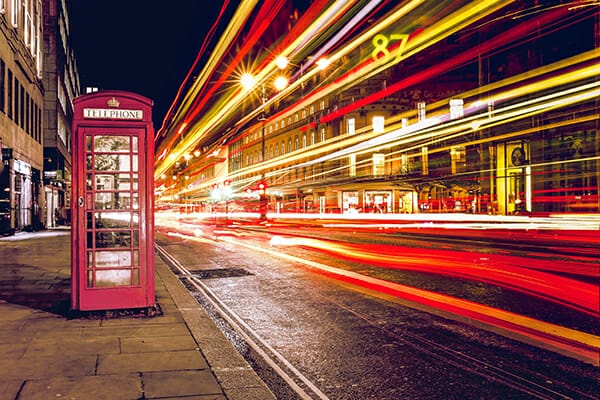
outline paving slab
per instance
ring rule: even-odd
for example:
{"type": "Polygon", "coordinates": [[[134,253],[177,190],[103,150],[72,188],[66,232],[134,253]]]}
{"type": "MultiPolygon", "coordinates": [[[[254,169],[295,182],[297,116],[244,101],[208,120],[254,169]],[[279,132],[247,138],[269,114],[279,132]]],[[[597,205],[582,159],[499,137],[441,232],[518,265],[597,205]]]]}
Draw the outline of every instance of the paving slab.
{"type": "Polygon", "coordinates": [[[191,396],[212,395],[222,394],[221,386],[209,370],[194,370],[190,371],[176,371],[158,372],[142,373],[142,379],[146,398],[155,398],[191,396]]]}
{"type": "Polygon", "coordinates": [[[24,386],[19,395],[18,400],[39,400],[58,399],[81,400],[93,399],[96,400],[137,400],[143,398],[143,393],[142,380],[139,374],[128,374],[124,375],[86,376],[77,379],[57,378],[53,379],[31,380],[26,381],[24,386]]]}
{"type": "Polygon", "coordinates": [[[123,373],[148,372],[186,370],[195,370],[208,369],[209,366],[199,350],[192,350],[188,351],[122,354],[114,355],[101,355],[98,360],[97,374],[102,375],[123,373]]]}

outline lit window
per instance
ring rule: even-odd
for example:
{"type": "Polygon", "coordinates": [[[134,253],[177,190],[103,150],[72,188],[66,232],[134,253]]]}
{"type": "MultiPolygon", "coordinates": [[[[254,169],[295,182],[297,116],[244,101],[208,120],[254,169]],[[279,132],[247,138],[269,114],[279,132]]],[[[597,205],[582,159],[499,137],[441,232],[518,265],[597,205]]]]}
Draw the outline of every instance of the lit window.
{"type": "Polygon", "coordinates": [[[463,117],[464,113],[463,108],[463,104],[464,104],[462,99],[451,99],[449,103],[450,107],[450,118],[452,119],[456,119],[462,117],[463,117]]]}
{"type": "Polygon", "coordinates": [[[320,141],[323,142],[325,141],[325,136],[326,138],[325,132],[325,128],[323,128],[325,127],[321,128],[321,134],[320,141]]]}
{"type": "Polygon", "coordinates": [[[376,133],[382,133],[384,132],[385,124],[385,120],[383,116],[374,116],[372,120],[373,128],[373,132],[376,133]]]}
{"type": "Polygon", "coordinates": [[[11,23],[15,28],[18,27],[18,12],[20,8],[21,4],[21,0],[11,0],[11,23]]]}
{"type": "Polygon", "coordinates": [[[299,117],[297,112],[295,115],[295,122],[298,122],[299,121],[299,117]]]}
{"type": "Polygon", "coordinates": [[[315,143],[315,131],[311,131],[311,145],[314,145],[315,143]]]}
{"type": "Polygon", "coordinates": [[[347,134],[351,135],[355,134],[355,118],[348,118],[347,121],[347,134]]]}
{"type": "Polygon", "coordinates": [[[281,128],[284,128],[285,126],[285,120],[282,120],[281,123],[281,128]]]}
{"type": "Polygon", "coordinates": [[[294,150],[298,150],[299,146],[299,140],[298,136],[295,136],[294,141],[294,150]]]}
{"type": "Polygon", "coordinates": [[[302,111],[302,118],[305,119],[306,117],[306,111],[304,108],[302,111]]]}
{"type": "Polygon", "coordinates": [[[323,100],[321,100],[320,105],[320,110],[324,110],[325,108],[325,101],[323,100]]]}
{"type": "Polygon", "coordinates": [[[310,107],[310,113],[311,115],[314,114],[314,107],[312,104],[310,107]]]}
{"type": "Polygon", "coordinates": [[[302,146],[303,148],[307,146],[307,137],[305,132],[303,135],[302,144],[302,146]]]}

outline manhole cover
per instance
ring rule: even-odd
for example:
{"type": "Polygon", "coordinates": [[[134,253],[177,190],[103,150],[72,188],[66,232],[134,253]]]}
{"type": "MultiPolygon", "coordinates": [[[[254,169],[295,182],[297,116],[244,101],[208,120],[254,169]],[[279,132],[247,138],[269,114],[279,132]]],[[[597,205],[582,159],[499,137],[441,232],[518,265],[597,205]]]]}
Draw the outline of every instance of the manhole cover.
{"type": "Polygon", "coordinates": [[[213,269],[193,271],[192,275],[200,279],[208,279],[229,278],[234,277],[249,276],[253,274],[242,268],[221,268],[219,269],[213,269]]]}

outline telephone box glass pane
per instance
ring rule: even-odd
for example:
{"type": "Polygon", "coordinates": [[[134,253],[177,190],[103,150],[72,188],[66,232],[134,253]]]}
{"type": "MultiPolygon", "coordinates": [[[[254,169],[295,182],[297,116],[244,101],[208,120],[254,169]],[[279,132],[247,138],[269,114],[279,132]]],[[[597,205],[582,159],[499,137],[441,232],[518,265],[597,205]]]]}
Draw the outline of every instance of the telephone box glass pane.
{"type": "Polygon", "coordinates": [[[92,155],[88,154],[87,156],[86,154],[86,170],[92,170],[93,163],[93,159],[92,155]]]}
{"type": "Polygon", "coordinates": [[[128,212],[100,212],[96,214],[95,228],[108,228],[125,229],[130,228],[131,224],[131,214],[128,212]]]}
{"type": "Polygon", "coordinates": [[[131,163],[129,155],[103,154],[96,154],[94,160],[94,167],[96,171],[131,171],[131,163]]]}
{"type": "MultiPolygon", "coordinates": [[[[131,208],[131,192],[95,192],[95,201],[94,205],[95,209],[100,210],[127,210],[131,208]]],[[[135,200],[137,203],[137,198],[135,200]]]]}
{"type": "MultiPolygon", "coordinates": [[[[132,237],[130,231],[110,231],[106,232],[102,231],[96,231],[96,248],[130,248],[132,243],[131,242],[132,237]]],[[[137,234],[136,236],[136,244],[137,242],[137,234]]]]}
{"type": "Polygon", "coordinates": [[[87,137],[86,135],[86,151],[91,151],[92,149],[92,137],[88,135],[87,137]]]}
{"type": "Polygon", "coordinates": [[[92,190],[93,188],[93,178],[92,174],[88,174],[90,173],[86,174],[86,189],[88,190],[92,190]]]}
{"type": "Polygon", "coordinates": [[[96,287],[104,287],[125,286],[129,286],[131,281],[131,270],[96,270],[96,287]]]}
{"type": "Polygon", "coordinates": [[[138,284],[139,286],[139,269],[134,269],[133,272],[134,273],[133,280],[133,285],[137,286],[138,284]]]}
{"type": "Polygon", "coordinates": [[[114,190],[118,189],[119,180],[117,174],[96,174],[95,179],[95,190],[114,190]]]}
{"type": "Polygon", "coordinates": [[[131,171],[137,172],[138,170],[138,156],[136,155],[132,155],[132,160],[131,171]]]}
{"type": "Polygon", "coordinates": [[[94,141],[94,152],[130,152],[130,136],[119,136],[107,135],[105,136],[95,136],[94,141]]]}
{"type": "Polygon", "coordinates": [[[133,173],[135,174],[132,175],[132,189],[136,191],[138,190],[138,183],[139,179],[138,178],[138,174],[133,173]]]}
{"type": "Polygon", "coordinates": [[[137,137],[133,137],[132,140],[132,152],[137,153],[138,151],[138,139],[137,137]]]}
{"type": "Polygon", "coordinates": [[[132,259],[131,251],[127,250],[116,250],[112,251],[100,251],[96,252],[96,267],[130,267],[132,259]]]}

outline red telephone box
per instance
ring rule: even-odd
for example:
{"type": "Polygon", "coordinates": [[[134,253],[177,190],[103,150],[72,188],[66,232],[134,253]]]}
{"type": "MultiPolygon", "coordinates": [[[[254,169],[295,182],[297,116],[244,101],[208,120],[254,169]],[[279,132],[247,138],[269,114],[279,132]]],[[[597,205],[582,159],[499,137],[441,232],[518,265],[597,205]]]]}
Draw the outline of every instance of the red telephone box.
{"type": "Polygon", "coordinates": [[[98,310],[144,308],[155,308],[153,191],[154,135],[152,123],[152,100],[136,94],[122,91],[102,91],[80,96],[74,100],[74,116],[72,138],[72,190],[71,207],[72,229],[72,310],[98,310]]]}

